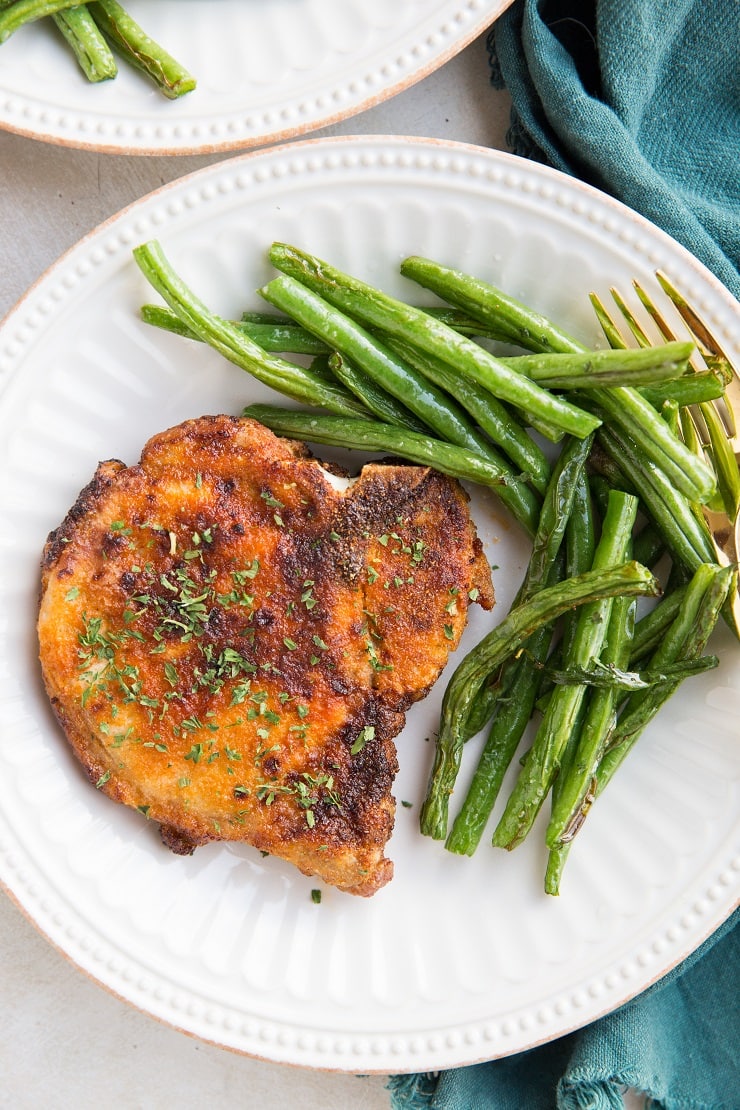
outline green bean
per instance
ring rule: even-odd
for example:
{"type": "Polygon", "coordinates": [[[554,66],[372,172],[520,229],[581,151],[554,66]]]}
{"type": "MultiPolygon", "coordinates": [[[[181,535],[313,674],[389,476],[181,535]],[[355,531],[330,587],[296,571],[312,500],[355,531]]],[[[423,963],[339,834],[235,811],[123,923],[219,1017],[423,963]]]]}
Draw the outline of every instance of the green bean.
{"type": "MultiPolygon", "coordinates": [[[[551,850],[572,839],[576,829],[576,814],[585,816],[592,799],[591,785],[606,747],[607,739],[616,718],[617,707],[625,694],[617,686],[599,688],[591,694],[572,758],[558,777],[558,791],[554,792],[552,812],[546,835],[546,843],[551,850]]],[[[616,598],[612,606],[600,659],[602,665],[623,668],[628,665],[635,620],[635,600],[630,598],[616,598]]]]}
{"type": "MultiPolygon", "coordinates": [[[[259,291],[269,302],[284,311],[350,360],[350,365],[356,361],[377,387],[399,401],[441,439],[488,459],[502,475],[518,480],[511,466],[480,433],[466,414],[451,397],[432,385],[413,368],[400,359],[378,339],[309,289],[290,277],[280,276],[259,291]]],[[[503,500],[528,533],[532,532],[538,500],[530,496],[523,497],[513,489],[501,491],[503,500]]],[[[363,401],[380,417],[388,421],[389,412],[382,413],[366,391],[363,401]]],[[[398,409],[392,422],[401,424],[398,409]]]]}
{"type": "MultiPolygon", "coordinates": [[[[556,461],[546,495],[543,502],[539,523],[525,577],[516,598],[516,605],[526,600],[545,585],[564,538],[568,537],[572,520],[577,514],[584,522],[584,533],[588,531],[590,516],[589,509],[584,502],[584,469],[589,455],[593,437],[581,441],[571,436],[556,461]]],[[[570,578],[590,568],[582,563],[570,578]]]]}
{"type": "Polygon", "coordinates": [[[299,412],[261,404],[245,407],[242,414],[257,420],[279,434],[352,450],[387,451],[416,463],[431,466],[448,475],[491,487],[505,503],[514,507],[523,515],[528,511],[534,531],[539,510],[531,490],[521,481],[503,472],[491,460],[440,440],[376,421],[363,421],[329,415],[317,410],[310,412],[299,412]]]}
{"type": "Polygon", "coordinates": [[[285,361],[265,351],[230,322],[212,313],[193,293],[174,271],[157,241],[151,241],[134,248],[133,255],[144,276],[188,328],[226,358],[268,386],[300,402],[323,405],[333,413],[350,416],[358,420],[371,418],[366,409],[339,384],[333,385],[305,368],[285,361]]]}
{"type": "MultiPolygon", "coordinates": [[[[567,742],[577,720],[586,687],[579,686],[555,687],[531,748],[494,834],[493,845],[510,849],[518,845],[527,834],[550,788],[560,765],[567,742]]],[[[603,573],[622,560],[629,544],[637,509],[636,499],[619,491],[613,491],[593,562],[593,571],[603,573]]],[[[566,663],[586,667],[600,652],[611,611],[611,599],[605,596],[580,610],[566,663]]]]}
{"type": "MultiPolygon", "coordinates": [[[[572,497],[572,508],[568,519],[565,536],[567,558],[566,571],[568,578],[580,574],[591,568],[596,550],[596,518],[591,491],[591,481],[586,477],[585,469],[574,478],[575,486],[572,497]]],[[[604,514],[608,506],[608,498],[604,508],[604,514]]]]}
{"type": "Polygon", "coordinates": [[[490,393],[465,376],[459,374],[447,363],[421,351],[397,337],[389,336],[385,340],[396,353],[436,385],[454,397],[507,456],[529,479],[531,483],[540,493],[544,493],[550,476],[550,466],[542,449],[534,442],[525,429],[506,407],[490,393]]]}
{"type": "MultiPolygon", "coordinates": [[[[549,849],[544,880],[544,889],[547,894],[553,896],[559,895],[562,875],[572,845],[568,842],[549,849]]],[[[565,755],[567,759],[571,757],[578,742],[585,715],[586,702],[583,702],[575,719],[572,733],[569,739],[569,748],[565,755]]],[[[561,775],[566,765],[564,762],[563,767],[554,782],[552,792],[552,808],[556,805],[558,800],[561,782],[561,775]]]]}
{"type": "Polygon", "coordinates": [[[696,428],[691,412],[688,408],[679,406],[679,419],[682,437],[687,445],[695,454],[699,454],[703,452],[703,447],[696,428]]]}
{"type": "Polygon", "coordinates": [[[128,62],[148,75],[168,98],[175,99],[193,90],[196,86],[196,79],[185,67],[149,36],[116,0],[95,0],[87,5],[101,29],[128,62]]]}
{"type": "Polygon", "coordinates": [[[509,369],[482,347],[424,312],[393,298],[314,257],[286,244],[274,243],[270,250],[270,259],[278,269],[302,282],[337,307],[365,323],[399,336],[456,367],[503,401],[507,401],[528,414],[582,438],[598,426],[599,420],[571,403],[547,392],[525,378],[509,369]]]}
{"type": "Polygon", "coordinates": [[[578,353],[541,353],[501,358],[503,363],[549,389],[590,389],[608,386],[621,386],[630,385],[643,386],[680,380],[687,370],[687,361],[693,349],[691,342],[673,342],[658,347],[615,350],[609,348],[578,353]]]}
{"type": "Polygon", "coordinates": [[[590,470],[588,478],[589,489],[593,503],[601,517],[605,515],[608,505],[609,495],[611,491],[612,487],[601,474],[590,470]]]}
{"type": "Polygon", "coordinates": [[[52,19],[74,54],[80,67],[88,80],[95,83],[115,78],[118,71],[114,57],[105,39],[84,3],[66,10],[53,14],[52,19]]]}
{"type": "Polygon", "coordinates": [[[467,719],[470,707],[488,675],[510,655],[542,625],[549,624],[573,607],[614,595],[656,595],[660,588],[652,574],[639,564],[628,563],[621,566],[590,572],[539,591],[528,601],[511,609],[508,615],[458,665],[445,692],[431,778],[421,815],[421,832],[438,839],[446,838],[449,800],[458,773],[464,738],[461,726],[467,719]]]}
{"type": "Polygon", "coordinates": [[[544,891],[549,895],[555,896],[559,895],[562,875],[570,850],[571,844],[567,843],[549,851],[544,882],[544,891]]]}
{"type": "MultiPolygon", "coordinates": [[[[574,479],[574,487],[572,497],[572,507],[568,519],[565,534],[566,568],[565,572],[567,577],[574,577],[591,569],[596,549],[596,520],[591,493],[591,484],[583,473],[579,473],[574,479]]],[[[562,634],[559,645],[555,650],[551,664],[556,664],[558,660],[564,665],[570,651],[578,619],[578,611],[573,611],[564,617],[562,634]]],[[[552,681],[543,681],[540,692],[540,703],[543,712],[552,687],[552,681]]]]}
{"type": "MultiPolygon", "coordinates": [[[[559,561],[565,537],[567,548],[572,525],[575,520],[580,521],[581,545],[589,538],[593,545],[593,523],[587,489],[583,480],[583,472],[589,453],[592,437],[582,441],[570,436],[555,464],[543,503],[526,573],[515,598],[514,605],[522,604],[546,585],[552,585],[562,577],[564,567],[567,576],[571,577],[590,569],[593,551],[591,546],[587,558],[577,563],[570,560],[570,567],[564,558],[559,561]]],[[[482,691],[471,710],[471,717],[464,727],[466,738],[480,731],[492,715],[499,696],[498,684],[493,683],[482,691]]]]}
{"type": "Polygon", "coordinates": [[[282,313],[275,312],[270,310],[260,309],[256,310],[244,310],[239,317],[241,322],[250,324],[254,323],[280,326],[281,325],[290,325],[297,326],[289,317],[282,313]]]}
{"type": "Polygon", "coordinates": [[[610,488],[616,488],[634,495],[638,495],[635,486],[620,466],[618,456],[613,451],[608,451],[604,448],[601,436],[596,436],[589,461],[589,469],[591,473],[601,476],[610,488]]]}
{"type": "Polygon", "coordinates": [[[666,593],[674,592],[687,583],[691,576],[680,563],[673,561],[671,565],[667,580],[664,587],[666,593]]]}

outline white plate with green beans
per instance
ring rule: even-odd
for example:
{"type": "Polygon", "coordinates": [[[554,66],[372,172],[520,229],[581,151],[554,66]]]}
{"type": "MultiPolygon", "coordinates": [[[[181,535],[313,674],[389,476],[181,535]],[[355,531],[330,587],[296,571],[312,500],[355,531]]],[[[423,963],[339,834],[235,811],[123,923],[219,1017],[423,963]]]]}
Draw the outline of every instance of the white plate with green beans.
{"type": "MultiPolygon", "coordinates": [[[[450,679],[479,643],[518,643],[510,611],[525,600],[539,606],[554,565],[531,562],[554,473],[577,522],[569,557],[582,551],[584,508],[577,495],[588,431],[606,424],[607,405],[580,405],[567,441],[547,439],[562,410],[532,410],[547,471],[537,474],[538,451],[512,468],[507,507],[496,482],[480,484],[496,460],[464,476],[477,526],[493,569],[497,609],[472,615],[461,645],[430,697],[412,708],[398,742],[397,819],[387,851],[396,864],[394,881],[368,901],[325,889],[317,904],[314,880],[245,846],[209,845],[182,859],[163,850],[154,827],[93,790],[72,760],[43,695],[36,659],[35,617],[40,549],[101,458],[134,461],[150,435],[187,418],[256,406],[265,419],[291,421],[298,406],[211,348],[142,318],[143,304],[183,305],[191,295],[220,320],[225,349],[243,332],[222,322],[268,309],[295,290],[278,276],[311,255],[415,308],[442,305],[430,289],[442,267],[494,285],[571,336],[576,348],[607,348],[588,297],[639,278],[650,290],[660,267],[699,311],[732,360],[740,357],[740,312],[730,293],[679,245],[620,204],[563,175],[498,152],[426,140],[376,137],[297,143],[235,158],[163,188],[110,220],[61,259],[13,311],[0,328],[0,586],[4,629],[0,645],[0,879],[48,939],[98,982],[157,1018],[219,1045],[279,1062],[357,1072],[437,1069],[516,1052],[587,1023],[640,992],[697,947],[728,915],[737,901],[740,645],[721,619],[699,653],[700,663],[649,723],[585,821],[556,877],[559,897],[546,893],[550,796],[532,819],[530,832],[512,852],[490,845],[521,769],[518,754],[507,767],[498,798],[472,855],[447,849],[438,822],[452,829],[484,746],[485,732],[450,750],[460,764],[445,814],[426,796],[446,725],[442,698],[450,688],[466,732],[474,718],[450,679]]],[[[608,565],[634,555],[630,495],[619,498],[601,534],[609,540],[608,565]]],[[[586,679],[582,657],[578,674],[570,662],[544,669],[536,713],[586,679]]],[[[385,440],[357,453],[336,445],[315,448],[354,467],[385,440]]],[[[700,468],[685,478],[693,496],[706,477],[700,468]]],[[[645,679],[650,667],[626,665],[618,673],[645,679]]],[[[616,583],[617,594],[633,592],[632,570],[616,583]]],[[[512,336],[493,362],[517,354],[512,336]]],[[[660,574],[660,552],[639,553],[660,574]]],[[[518,840],[519,831],[509,822],[498,839],[518,840]]],[[[447,459],[477,457],[462,446],[447,459]]],[[[323,396],[342,397],[342,380],[323,396]]],[[[653,573],[639,571],[642,594],[653,573]]],[[[656,603],[642,599],[637,617],[656,603]]]]}
{"type": "Polygon", "coordinates": [[[4,0],[0,5],[0,127],[49,142],[87,149],[130,154],[190,154],[247,148],[302,134],[349,117],[397,93],[437,69],[487,28],[511,0],[318,0],[101,0],[69,10],[69,0],[4,0]]]}

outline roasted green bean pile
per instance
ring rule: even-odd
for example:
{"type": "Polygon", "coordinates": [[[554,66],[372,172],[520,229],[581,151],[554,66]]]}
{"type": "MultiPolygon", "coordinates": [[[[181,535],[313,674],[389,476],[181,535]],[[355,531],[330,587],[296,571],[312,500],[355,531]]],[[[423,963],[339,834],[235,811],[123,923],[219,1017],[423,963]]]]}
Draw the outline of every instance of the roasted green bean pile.
{"type": "Polygon", "coordinates": [[[403,261],[400,272],[446,304],[423,308],[400,301],[291,245],[274,243],[268,255],[279,274],[258,291],[272,309],[231,322],[210,311],[175,272],[156,241],[135,248],[136,263],[166,304],[142,306],[145,322],[208,344],[263,383],[302,405],[299,410],[255,403],[243,411],[281,435],[355,450],[383,451],[492,489],[532,542],[529,564],[510,612],[459,662],[445,691],[431,777],[421,812],[421,831],[460,855],[475,852],[525,734],[531,739],[491,838],[494,845],[511,850],[527,837],[547,799],[550,805],[545,890],[556,895],[570,847],[598,796],[661,706],[689,676],[718,665],[706,646],[721,616],[738,635],[729,602],[737,588],[737,567],[720,565],[701,507],[709,504],[734,514],[740,499],[740,475],[724,470],[719,481],[711,453],[682,437],[680,414],[687,406],[722,397],[725,384],[720,372],[691,369],[692,342],[668,342],[649,347],[590,350],[551,321],[477,278],[415,256],[403,261]],[[452,821],[449,810],[466,742],[486,729],[476,771],[452,821]],[[657,599],[637,620],[638,597],[657,599]],[[308,366],[286,358],[296,354],[312,358],[308,366]]]}

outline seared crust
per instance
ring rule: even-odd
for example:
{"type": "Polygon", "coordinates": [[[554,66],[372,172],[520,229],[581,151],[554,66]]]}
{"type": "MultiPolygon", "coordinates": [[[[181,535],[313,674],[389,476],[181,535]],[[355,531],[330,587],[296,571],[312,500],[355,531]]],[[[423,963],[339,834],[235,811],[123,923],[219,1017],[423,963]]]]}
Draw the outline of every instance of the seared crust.
{"type": "Polygon", "coordinates": [[[430,689],[463,631],[471,589],[487,609],[493,604],[490,576],[460,485],[425,467],[369,464],[346,493],[338,490],[304,445],[278,438],[253,420],[216,416],[189,421],[150,439],[135,467],[113,460],[101,464],[43,550],[38,630],[42,671],[49,696],[65,735],[93,783],[115,800],[136,808],[160,825],[163,841],[181,854],[211,840],[245,841],[353,894],[371,895],[392,877],[392,864],[383,854],[395,820],[391,787],[398,765],[393,739],[405,723],[403,711],[430,689]]]}

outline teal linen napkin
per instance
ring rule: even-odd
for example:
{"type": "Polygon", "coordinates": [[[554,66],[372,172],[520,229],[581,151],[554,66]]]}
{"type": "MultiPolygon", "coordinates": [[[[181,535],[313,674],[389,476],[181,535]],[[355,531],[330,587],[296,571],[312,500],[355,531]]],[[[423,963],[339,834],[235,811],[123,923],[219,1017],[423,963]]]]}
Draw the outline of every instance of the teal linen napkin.
{"type": "Polygon", "coordinates": [[[690,957],[636,999],[584,1029],[537,1048],[503,1059],[439,1073],[392,1077],[389,1086],[392,1110],[616,1110],[623,1106],[622,1092],[627,1086],[647,1093],[649,1106],[666,1110],[738,1110],[740,1106],[740,1008],[738,1004],[738,969],[740,958],[740,911],[738,911],[690,957]]]}
{"type": "Polygon", "coordinates": [[[510,139],[515,152],[540,159],[607,192],[650,219],[698,257],[739,298],[740,292],[740,4],[737,0],[517,0],[493,26],[489,39],[495,83],[506,85],[514,103],[510,139]]]}

